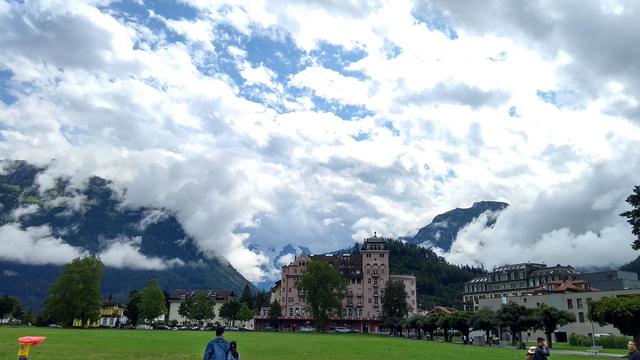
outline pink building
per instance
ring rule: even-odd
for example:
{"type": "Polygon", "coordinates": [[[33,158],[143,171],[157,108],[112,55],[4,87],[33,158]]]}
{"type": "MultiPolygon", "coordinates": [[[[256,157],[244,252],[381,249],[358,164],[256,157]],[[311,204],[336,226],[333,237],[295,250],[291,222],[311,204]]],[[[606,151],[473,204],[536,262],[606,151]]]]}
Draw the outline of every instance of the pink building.
{"type": "MultiPolygon", "coordinates": [[[[407,302],[412,312],[417,313],[415,276],[407,275],[389,275],[389,252],[385,246],[385,239],[375,236],[364,240],[359,254],[325,255],[299,255],[291,264],[282,267],[280,286],[275,292],[279,294],[278,299],[282,307],[282,312],[279,323],[280,330],[287,331],[300,331],[303,327],[312,325],[312,318],[308,312],[305,300],[295,286],[300,277],[304,274],[307,265],[312,260],[327,262],[337,269],[347,281],[347,288],[346,295],[343,301],[341,315],[331,318],[331,326],[346,328],[365,333],[380,331],[382,304],[382,294],[386,284],[390,279],[403,282],[407,295],[407,302]]],[[[268,325],[268,320],[262,312],[256,319],[256,329],[265,329],[268,325]]]]}

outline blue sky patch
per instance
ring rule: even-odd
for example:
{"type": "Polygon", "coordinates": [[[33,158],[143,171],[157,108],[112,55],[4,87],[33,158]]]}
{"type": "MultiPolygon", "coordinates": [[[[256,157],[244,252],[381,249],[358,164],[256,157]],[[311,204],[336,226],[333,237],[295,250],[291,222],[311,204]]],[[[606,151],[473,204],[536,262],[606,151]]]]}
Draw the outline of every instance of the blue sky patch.
{"type": "Polygon", "coordinates": [[[0,70],[0,100],[7,105],[11,105],[17,101],[17,97],[11,93],[12,89],[11,82],[12,72],[4,70],[0,70]]]}
{"type": "Polygon", "coordinates": [[[556,92],[551,90],[547,91],[537,90],[536,93],[539,99],[543,101],[557,106],[558,105],[556,101],[557,97],[557,93],[556,92]]]}
{"type": "Polygon", "coordinates": [[[333,70],[346,76],[352,76],[362,80],[366,78],[362,72],[349,70],[346,69],[350,64],[358,61],[367,56],[367,52],[362,49],[356,48],[348,50],[342,46],[323,42],[318,45],[317,49],[311,51],[310,55],[316,59],[319,65],[329,69],[333,70]]]}

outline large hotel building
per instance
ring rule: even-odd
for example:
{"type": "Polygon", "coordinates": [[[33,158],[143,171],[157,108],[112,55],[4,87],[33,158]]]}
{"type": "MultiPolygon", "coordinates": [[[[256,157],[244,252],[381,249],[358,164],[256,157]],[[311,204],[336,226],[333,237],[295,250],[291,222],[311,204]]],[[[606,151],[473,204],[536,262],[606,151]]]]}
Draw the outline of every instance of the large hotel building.
{"type": "MultiPolygon", "coordinates": [[[[313,321],[307,309],[307,305],[304,298],[296,287],[296,283],[304,273],[310,261],[324,261],[336,268],[347,281],[347,289],[342,305],[342,316],[331,317],[331,326],[344,327],[361,332],[379,332],[381,327],[382,299],[384,289],[387,281],[399,281],[404,284],[407,295],[407,302],[411,313],[417,313],[416,282],[415,277],[411,275],[393,275],[389,273],[389,251],[384,244],[386,239],[375,236],[365,239],[358,254],[319,255],[310,255],[301,254],[290,264],[282,267],[281,277],[273,292],[273,297],[279,301],[282,307],[282,312],[278,322],[281,331],[299,331],[304,326],[311,326],[313,321]]],[[[256,319],[256,329],[260,330],[269,326],[267,309],[263,309],[256,319]]]]}

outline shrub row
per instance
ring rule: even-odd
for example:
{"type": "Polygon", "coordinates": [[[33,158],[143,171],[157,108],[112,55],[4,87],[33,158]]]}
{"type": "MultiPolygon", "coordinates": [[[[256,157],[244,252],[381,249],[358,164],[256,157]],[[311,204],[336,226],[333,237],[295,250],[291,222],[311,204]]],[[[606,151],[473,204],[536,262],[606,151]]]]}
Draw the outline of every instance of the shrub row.
{"type": "MultiPolygon", "coordinates": [[[[595,338],[595,342],[597,346],[601,346],[604,348],[617,348],[626,349],[629,338],[622,336],[601,336],[595,338]]],[[[591,337],[580,335],[576,335],[574,334],[569,336],[569,344],[577,346],[592,346],[592,341],[591,337]]]]}

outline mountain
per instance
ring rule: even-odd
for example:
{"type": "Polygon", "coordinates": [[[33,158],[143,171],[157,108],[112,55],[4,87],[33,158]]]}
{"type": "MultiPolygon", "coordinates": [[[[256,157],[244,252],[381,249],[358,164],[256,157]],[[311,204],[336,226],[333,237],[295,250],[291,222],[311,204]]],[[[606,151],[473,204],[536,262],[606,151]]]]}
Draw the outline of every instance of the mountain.
{"type": "MultiPolygon", "coordinates": [[[[39,309],[47,295],[48,288],[62,270],[62,264],[53,253],[46,257],[37,253],[45,242],[60,241],[66,248],[99,255],[107,265],[101,284],[103,295],[111,295],[120,300],[126,300],[130,290],[144,288],[150,279],[158,279],[162,288],[169,292],[179,288],[231,288],[240,293],[248,281],[231,266],[224,261],[205,257],[171,212],[164,209],[124,207],[108,181],[98,177],[90,177],[83,189],[73,189],[66,178],[57,179],[54,188],[40,194],[36,184],[36,177],[45,170],[21,161],[5,161],[1,163],[0,180],[0,234],[17,234],[41,234],[39,239],[24,239],[24,246],[33,245],[32,252],[27,255],[38,260],[34,262],[9,252],[0,255],[0,294],[9,294],[20,298],[24,306],[39,309]]],[[[0,245],[8,243],[11,239],[0,239],[0,245]]]]}
{"type": "MultiPolygon", "coordinates": [[[[414,237],[410,238],[402,238],[411,244],[415,244],[427,247],[436,247],[441,249],[446,252],[450,250],[451,246],[459,231],[472,222],[485,212],[489,211],[496,213],[506,208],[509,204],[503,202],[487,201],[475,202],[470,208],[457,208],[436,216],[430,224],[420,229],[414,237]]],[[[495,222],[495,217],[486,224],[491,227],[495,222]]]]}

